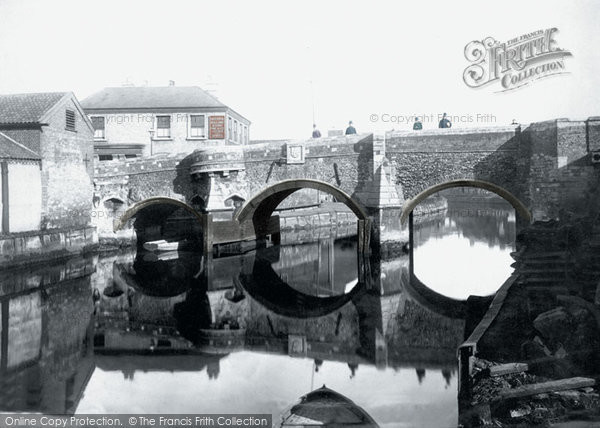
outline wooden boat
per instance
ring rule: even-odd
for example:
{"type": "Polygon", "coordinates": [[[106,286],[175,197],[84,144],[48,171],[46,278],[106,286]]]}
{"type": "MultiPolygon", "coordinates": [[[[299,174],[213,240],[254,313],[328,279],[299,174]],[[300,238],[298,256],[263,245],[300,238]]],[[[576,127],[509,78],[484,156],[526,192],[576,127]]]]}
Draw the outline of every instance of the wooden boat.
{"type": "Polygon", "coordinates": [[[282,414],[280,427],[298,428],[311,427],[321,427],[338,428],[349,427],[374,428],[378,426],[371,416],[365,411],[348,398],[324,386],[307,394],[301,398],[299,403],[293,406],[282,414]]]}
{"type": "Polygon", "coordinates": [[[175,251],[182,248],[187,242],[186,240],[180,241],[174,241],[170,242],[165,240],[157,240],[153,241],[149,241],[143,244],[143,248],[148,251],[157,252],[175,251]]]}

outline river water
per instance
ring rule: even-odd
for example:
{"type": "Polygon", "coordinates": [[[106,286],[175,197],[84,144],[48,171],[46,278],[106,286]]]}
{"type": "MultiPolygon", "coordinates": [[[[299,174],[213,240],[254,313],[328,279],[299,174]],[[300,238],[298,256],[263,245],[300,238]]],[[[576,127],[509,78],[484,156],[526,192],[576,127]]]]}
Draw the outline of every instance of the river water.
{"type": "Polygon", "coordinates": [[[356,403],[382,427],[454,427],[458,420],[456,349],[465,336],[465,312],[448,313],[448,304],[463,308],[468,295],[491,295],[510,274],[509,254],[514,242],[514,210],[493,202],[483,209],[480,201],[477,211],[458,203],[415,223],[414,275],[440,298],[431,299],[412,284],[408,255],[389,260],[369,262],[367,279],[359,274],[355,239],[321,236],[316,242],[272,247],[242,255],[204,260],[199,253],[152,254],[134,250],[72,259],[58,263],[0,273],[1,296],[0,411],[24,411],[59,413],[272,413],[275,420],[304,394],[325,385],[356,403]]]}

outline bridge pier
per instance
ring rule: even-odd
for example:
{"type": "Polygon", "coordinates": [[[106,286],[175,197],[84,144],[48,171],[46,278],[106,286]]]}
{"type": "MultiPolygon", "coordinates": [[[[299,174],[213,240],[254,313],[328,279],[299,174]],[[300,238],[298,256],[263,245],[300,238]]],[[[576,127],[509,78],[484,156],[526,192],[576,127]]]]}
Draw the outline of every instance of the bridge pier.
{"type": "Polygon", "coordinates": [[[396,183],[394,166],[386,159],[386,140],[385,133],[375,133],[373,136],[372,151],[370,155],[369,173],[366,180],[360,182],[354,195],[363,205],[366,209],[371,221],[371,248],[377,253],[387,256],[400,253],[403,246],[409,241],[408,227],[403,227],[400,220],[404,199],[402,187],[396,183]]]}

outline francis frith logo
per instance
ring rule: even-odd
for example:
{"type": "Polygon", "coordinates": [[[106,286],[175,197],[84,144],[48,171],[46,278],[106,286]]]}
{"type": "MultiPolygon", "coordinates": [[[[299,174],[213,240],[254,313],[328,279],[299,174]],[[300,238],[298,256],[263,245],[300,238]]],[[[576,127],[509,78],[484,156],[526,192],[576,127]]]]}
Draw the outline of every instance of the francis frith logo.
{"type": "Polygon", "coordinates": [[[559,48],[555,39],[557,28],[549,28],[522,35],[502,43],[491,37],[486,38],[480,41],[473,41],[466,45],[464,53],[467,60],[473,63],[464,69],[463,78],[466,85],[473,88],[477,88],[497,82],[501,87],[500,92],[516,89],[528,84],[538,79],[566,73],[564,58],[572,55],[569,51],[559,48]]]}

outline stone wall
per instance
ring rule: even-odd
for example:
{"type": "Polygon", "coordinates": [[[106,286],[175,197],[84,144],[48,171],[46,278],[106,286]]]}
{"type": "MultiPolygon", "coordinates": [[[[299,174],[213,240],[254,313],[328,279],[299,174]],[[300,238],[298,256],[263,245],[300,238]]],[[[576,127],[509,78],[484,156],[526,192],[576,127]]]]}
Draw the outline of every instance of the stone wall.
{"type": "Polygon", "coordinates": [[[522,176],[524,185],[521,194],[522,200],[533,210],[534,219],[559,218],[564,210],[579,214],[585,214],[598,203],[598,185],[600,181],[600,164],[592,164],[589,149],[600,143],[600,135],[592,134],[588,123],[581,121],[556,120],[533,124],[523,131],[523,142],[528,145],[529,153],[522,176]]]}
{"type": "Polygon", "coordinates": [[[401,185],[406,198],[411,198],[427,188],[452,180],[461,179],[479,179],[497,184],[512,192],[518,193],[517,161],[519,133],[518,126],[470,129],[448,129],[417,132],[393,132],[388,134],[386,140],[386,155],[396,170],[396,183],[401,185]]]}
{"type": "Polygon", "coordinates": [[[0,236],[0,266],[30,263],[72,255],[91,247],[97,240],[96,230],[92,226],[84,228],[75,228],[55,229],[47,231],[37,231],[18,233],[0,236]]]}
{"type": "Polygon", "coordinates": [[[39,153],[42,159],[42,184],[43,216],[41,225],[42,229],[74,227],[85,227],[91,225],[93,157],[93,132],[85,118],[77,114],[78,110],[73,99],[66,99],[63,104],[59,105],[48,119],[49,125],[42,128],[39,153]],[[76,112],[75,131],[65,130],[65,112],[67,108],[76,112]]]}
{"type": "MultiPolygon", "coordinates": [[[[458,179],[480,180],[498,185],[516,196],[533,213],[534,218],[557,217],[563,209],[580,210],[596,199],[600,172],[599,164],[591,164],[590,151],[600,146],[600,121],[576,121],[556,120],[536,124],[474,129],[441,129],[416,132],[388,132],[384,146],[375,148],[372,135],[326,138],[303,141],[272,141],[236,148],[236,154],[208,149],[188,155],[163,155],[132,162],[102,162],[95,170],[96,199],[100,201],[112,197],[118,197],[128,205],[152,196],[168,196],[190,203],[195,198],[208,206],[215,220],[230,220],[235,207],[225,202],[234,196],[247,202],[260,192],[281,181],[293,179],[314,179],[323,181],[349,194],[367,209],[375,224],[375,241],[405,239],[397,220],[401,212],[402,202],[435,185],[458,179]],[[288,162],[286,148],[288,144],[303,144],[305,157],[303,164],[288,162]],[[190,176],[190,167],[198,173],[190,176]]],[[[289,206],[312,203],[312,196],[305,192],[295,192],[286,201],[289,206]]]]}

